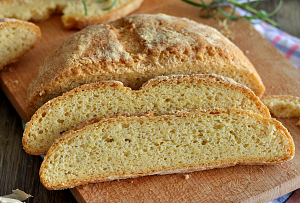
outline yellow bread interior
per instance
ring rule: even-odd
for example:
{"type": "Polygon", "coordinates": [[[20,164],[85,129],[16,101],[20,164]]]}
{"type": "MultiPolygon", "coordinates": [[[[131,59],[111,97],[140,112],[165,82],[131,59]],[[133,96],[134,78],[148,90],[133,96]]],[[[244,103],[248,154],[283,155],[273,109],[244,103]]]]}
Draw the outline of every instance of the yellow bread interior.
{"type": "Polygon", "coordinates": [[[157,174],[182,173],[221,167],[226,167],[238,164],[270,164],[279,163],[292,159],[294,155],[294,143],[288,132],[279,122],[274,119],[263,117],[245,110],[220,110],[198,111],[192,113],[178,112],[170,115],[158,116],[118,116],[100,119],[100,121],[75,130],[68,131],[52,145],[43,162],[40,171],[40,178],[43,185],[48,189],[60,189],[71,188],[83,184],[126,178],[157,174]]]}
{"type": "Polygon", "coordinates": [[[81,86],[65,94],[50,101],[40,108],[26,125],[23,137],[23,147],[27,153],[37,155],[45,154],[55,140],[64,132],[71,129],[82,121],[90,119],[96,116],[108,116],[114,114],[134,113],[137,114],[152,110],[155,115],[161,115],[178,110],[193,111],[197,109],[231,108],[246,109],[262,115],[265,117],[270,117],[268,109],[264,106],[256,95],[248,88],[235,82],[231,79],[215,75],[180,75],[176,76],[161,76],[151,80],[144,84],[140,90],[133,90],[123,86],[122,82],[110,81],[102,82],[81,86]]]}
{"type": "Polygon", "coordinates": [[[2,18],[0,21],[0,68],[1,70],[4,66],[16,61],[19,59],[31,50],[41,38],[41,32],[38,26],[32,23],[14,19],[2,18]]]}

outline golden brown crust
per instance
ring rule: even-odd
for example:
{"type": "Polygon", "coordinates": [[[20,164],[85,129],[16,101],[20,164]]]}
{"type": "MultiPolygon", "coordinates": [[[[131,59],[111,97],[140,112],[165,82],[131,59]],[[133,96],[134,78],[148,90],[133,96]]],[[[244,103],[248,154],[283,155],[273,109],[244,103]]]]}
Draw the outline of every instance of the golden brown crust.
{"type": "Polygon", "coordinates": [[[45,102],[71,89],[83,84],[106,80],[117,80],[134,89],[138,89],[146,81],[158,75],[183,74],[209,74],[214,73],[228,77],[232,77],[237,82],[244,84],[254,91],[256,95],[261,96],[264,91],[264,87],[258,74],[250,62],[236,46],[214,29],[187,19],[168,16],[163,14],[155,15],[146,14],[126,17],[110,23],[91,26],[73,35],[60,44],[54,52],[48,57],[40,68],[37,76],[29,86],[27,103],[28,115],[30,116],[45,102]]]}
{"type": "Polygon", "coordinates": [[[163,174],[179,173],[183,173],[204,170],[214,168],[220,168],[232,166],[238,164],[244,164],[248,165],[257,164],[269,164],[280,163],[291,159],[294,157],[295,149],[294,143],[292,138],[286,128],[279,122],[274,119],[264,118],[259,115],[247,111],[231,109],[229,110],[219,109],[209,110],[210,111],[199,110],[193,113],[183,112],[179,112],[173,113],[169,115],[165,115],[157,117],[149,116],[139,116],[141,117],[133,116],[120,116],[103,119],[97,122],[75,131],[71,130],[65,133],[58,139],[54,143],[51,147],[46,156],[41,166],[40,171],[40,178],[42,183],[46,188],[51,190],[55,189],[64,189],[84,184],[107,181],[117,179],[131,178],[148,175],[163,174]],[[242,116],[249,117],[247,116],[254,117],[261,122],[271,126],[274,125],[277,131],[281,131],[283,132],[279,135],[284,137],[283,140],[287,140],[290,154],[288,154],[280,160],[275,159],[269,160],[248,159],[240,160],[230,160],[226,162],[219,162],[212,165],[208,164],[202,164],[189,167],[167,167],[162,170],[149,170],[143,173],[131,173],[133,174],[120,173],[116,175],[112,175],[108,177],[94,177],[81,179],[79,178],[71,182],[66,181],[64,184],[53,185],[47,181],[47,177],[45,177],[44,170],[50,156],[56,149],[58,147],[65,145],[67,146],[68,141],[86,130],[96,128],[107,123],[122,123],[122,121],[135,120],[137,119],[142,120],[153,121],[173,119],[171,118],[175,116],[181,118],[200,115],[201,116],[207,114],[224,114],[228,114],[233,116],[238,114],[242,116]]]}
{"type": "MultiPolygon", "coordinates": [[[[31,45],[27,47],[22,49],[18,49],[15,54],[14,52],[15,57],[14,57],[10,60],[4,63],[1,60],[0,65],[0,70],[5,66],[11,63],[15,62],[24,56],[31,50],[34,48],[37,43],[41,38],[41,32],[39,27],[32,23],[15,19],[7,18],[0,18],[0,32],[4,29],[15,29],[19,31],[17,32],[26,32],[22,29],[30,30],[29,31],[36,36],[34,36],[35,40],[31,42],[27,42],[31,45]]],[[[19,36],[15,36],[15,40],[10,42],[11,43],[15,43],[10,45],[13,46],[14,44],[18,44],[18,42],[23,43],[22,41],[27,40],[25,39],[20,39],[16,38],[19,36]]],[[[0,55],[2,57],[9,58],[12,57],[8,55],[6,56],[0,55]]],[[[3,48],[3,46],[1,45],[1,40],[0,43],[1,48],[3,48]]],[[[2,42],[3,43],[8,43],[6,42],[2,42]]],[[[13,35],[13,33],[10,34],[13,35]]]]}

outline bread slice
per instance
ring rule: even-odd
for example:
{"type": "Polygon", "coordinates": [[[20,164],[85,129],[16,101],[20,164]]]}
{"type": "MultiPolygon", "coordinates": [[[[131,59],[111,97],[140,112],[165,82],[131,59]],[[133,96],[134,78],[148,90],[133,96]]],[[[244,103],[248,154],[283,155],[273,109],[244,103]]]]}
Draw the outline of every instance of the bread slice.
{"type": "Polygon", "coordinates": [[[300,117],[300,98],[295,96],[287,95],[270,95],[272,96],[267,96],[262,99],[262,101],[269,109],[271,113],[272,114],[276,117],[281,118],[285,118],[300,117]]]}
{"type": "Polygon", "coordinates": [[[32,23],[14,19],[2,18],[0,20],[0,70],[5,66],[16,61],[22,57],[32,49],[37,43],[41,37],[41,32],[38,26],[32,23]]]}
{"type": "Polygon", "coordinates": [[[232,43],[215,29],[184,18],[174,17],[162,14],[142,14],[123,18],[107,24],[100,24],[89,27],[76,33],[65,40],[47,57],[41,66],[37,75],[30,84],[28,90],[27,109],[29,118],[36,110],[49,100],[83,84],[109,80],[116,80],[133,89],[139,89],[143,83],[159,75],[186,74],[216,74],[232,78],[237,82],[245,85],[254,91],[257,96],[262,96],[265,87],[255,69],[243,53],[232,43]]]}
{"type": "Polygon", "coordinates": [[[292,138],[286,129],[279,122],[274,119],[263,117],[245,110],[216,110],[207,111],[197,111],[192,113],[180,112],[169,115],[155,117],[147,116],[122,116],[110,118],[103,118],[98,122],[84,127],[80,129],[68,131],[53,144],[47,154],[40,168],[40,180],[47,189],[60,189],[71,188],[79,185],[117,179],[129,178],[157,174],[182,173],[222,167],[232,166],[238,164],[272,164],[284,162],[293,158],[295,149],[292,138]]]}
{"type": "Polygon", "coordinates": [[[32,20],[35,21],[44,21],[48,19],[54,13],[63,13],[62,20],[63,23],[66,28],[74,28],[81,29],[89,25],[95,24],[101,22],[105,22],[115,20],[119,18],[127,15],[139,8],[143,1],[144,0],[106,0],[101,3],[94,0],[84,0],[86,7],[87,11],[85,14],[85,8],[83,3],[76,0],[32,0],[28,1],[20,0],[2,0],[0,3],[0,18],[2,17],[15,18],[26,21],[32,20]]]}
{"type": "Polygon", "coordinates": [[[32,116],[31,121],[26,124],[25,130],[23,136],[23,146],[26,152],[30,154],[37,155],[45,154],[52,144],[62,133],[75,127],[79,122],[93,118],[95,116],[106,116],[114,114],[135,113],[142,113],[152,109],[154,115],[162,115],[173,111],[180,110],[193,111],[197,109],[231,108],[246,109],[262,115],[265,117],[271,117],[268,109],[264,106],[256,95],[248,88],[235,82],[231,79],[215,75],[179,75],[177,76],[161,76],[153,79],[144,84],[140,90],[136,91],[124,86],[121,82],[113,81],[105,81],[81,86],[50,101],[44,105],[32,116]]]}
{"type": "Polygon", "coordinates": [[[139,8],[144,0],[108,0],[101,3],[97,3],[93,0],[84,0],[87,8],[87,13],[85,14],[82,3],[79,4],[72,0],[72,1],[69,0],[69,2],[63,10],[62,22],[66,28],[73,28],[82,29],[90,25],[96,24],[100,22],[107,22],[115,20],[125,16],[129,14],[139,8]],[[111,8],[108,11],[107,8],[111,8]]]}

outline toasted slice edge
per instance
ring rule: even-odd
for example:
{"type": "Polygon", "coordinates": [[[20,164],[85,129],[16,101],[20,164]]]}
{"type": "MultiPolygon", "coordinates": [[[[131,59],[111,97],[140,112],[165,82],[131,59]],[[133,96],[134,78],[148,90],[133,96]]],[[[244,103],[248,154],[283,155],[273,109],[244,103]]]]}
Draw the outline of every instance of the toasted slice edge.
{"type": "Polygon", "coordinates": [[[41,32],[39,27],[32,23],[24,21],[14,19],[6,18],[0,18],[0,51],[1,49],[0,56],[0,69],[7,65],[16,61],[22,57],[32,49],[41,38],[41,32]]]}
{"type": "Polygon", "coordinates": [[[52,143],[64,132],[71,129],[84,120],[88,120],[96,116],[106,116],[114,114],[120,114],[133,113],[137,114],[152,110],[155,115],[161,115],[178,110],[193,111],[197,109],[232,108],[251,110],[266,117],[271,117],[267,108],[251,90],[245,86],[237,83],[231,79],[215,75],[175,75],[173,76],[160,76],[145,83],[140,90],[136,91],[124,86],[121,82],[113,81],[105,81],[81,86],[54,99],[45,104],[37,111],[26,125],[23,137],[23,147],[27,153],[35,155],[41,155],[46,154],[52,143]]]}
{"type": "Polygon", "coordinates": [[[183,173],[215,168],[232,166],[238,164],[273,164],[283,162],[294,158],[295,148],[292,138],[282,124],[274,119],[262,117],[249,111],[232,109],[228,110],[217,109],[208,111],[199,110],[193,113],[183,112],[178,112],[168,115],[154,117],[150,116],[119,116],[105,119],[77,130],[68,131],[53,143],[41,166],[40,177],[42,184],[48,189],[60,189],[71,188],[79,185],[104,181],[158,174],[183,173]]]}
{"type": "Polygon", "coordinates": [[[263,98],[262,101],[269,109],[270,113],[279,118],[285,118],[300,117],[300,98],[296,96],[286,95],[271,95],[263,98]]]}

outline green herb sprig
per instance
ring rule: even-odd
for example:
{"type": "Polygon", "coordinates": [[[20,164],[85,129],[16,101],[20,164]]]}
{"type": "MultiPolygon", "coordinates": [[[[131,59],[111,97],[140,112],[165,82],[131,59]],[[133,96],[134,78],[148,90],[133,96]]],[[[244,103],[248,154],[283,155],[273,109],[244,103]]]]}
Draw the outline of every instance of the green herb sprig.
{"type": "MultiPolygon", "coordinates": [[[[110,10],[115,4],[117,0],[114,0],[113,3],[108,7],[101,10],[105,11],[110,10]]],[[[82,3],[84,8],[85,14],[87,17],[87,9],[86,2],[83,0],[81,0],[82,3]]],[[[96,1],[96,3],[102,3],[107,1],[109,0],[98,0],[100,1],[96,1]]],[[[77,3],[80,2],[80,0],[78,0],[77,3]]]]}
{"type": "Polygon", "coordinates": [[[227,18],[227,24],[232,20],[243,18],[248,19],[246,20],[260,19],[271,24],[275,26],[278,26],[278,24],[270,18],[272,16],[277,13],[280,9],[283,3],[283,0],[280,0],[280,1],[276,8],[271,13],[267,13],[267,12],[263,10],[258,10],[254,8],[260,3],[260,0],[257,0],[255,3],[251,4],[250,0],[249,0],[245,3],[239,3],[238,1],[232,0],[213,0],[213,2],[208,4],[205,3],[204,0],[200,0],[201,3],[197,3],[193,1],[189,0],[181,0],[183,1],[190,4],[198,7],[202,7],[206,12],[208,14],[204,15],[202,15],[199,17],[208,18],[215,16],[218,12],[227,18]],[[247,15],[241,16],[236,15],[236,9],[237,7],[243,9],[249,13],[253,14],[250,16],[247,15]],[[231,13],[230,14],[226,13],[223,9],[223,7],[228,5],[232,5],[233,9],[231,13]],[[216,9],[211,9],[214,8],[216,9]]]}

